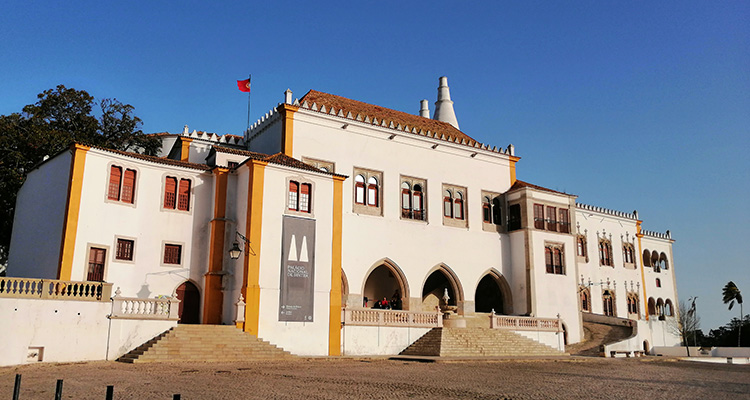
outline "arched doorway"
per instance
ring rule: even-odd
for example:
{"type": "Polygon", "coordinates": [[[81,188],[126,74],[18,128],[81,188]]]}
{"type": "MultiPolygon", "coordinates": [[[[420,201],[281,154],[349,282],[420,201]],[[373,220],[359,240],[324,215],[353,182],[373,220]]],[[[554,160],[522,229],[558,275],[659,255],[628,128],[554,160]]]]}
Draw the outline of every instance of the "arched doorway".
{"type": "Polygon", "coordinates": [[[198,288],[191,281],[184,281],[176,290],[176,295],[178,300],[180,300],[178,313],[179,315],[179,323],[184,324],[200,324],[200,319],[199,315],[200,309],[200,296],[198,288]]]}
{"type": "Polygon", "coordinates": [[[372,308],[378,302],[385,298],[393,309],[408,309],[406,302],[408,298],[408,288],[405,277],[399,268],[392,263],[385,261],[372,269],[368,275],[362,292],[363,296],[363,306],[372,308]]]}
{"type": "Polygon", "coordinates": [[[462,287],[454,273],[444,265],[440,265],[433,270],[428,276],[423,285],[422,294],[422,311],[435,311],[436,307],[440,306],[446,289],[450,298],[447,305],[458,307],[457,312],[463,314],[462,308],[464,299],[462,287]]]}
{"type": "Polygon", "coordinates": [[[349,294],[349,288],[348,279],[345,273],[342,268],[341,273],[341,305],[345,307],[349,306],[348,302],[349,294]]]}
{"type": "Polygon", "coordinates": [[[503,276],[493,270],[486,274],[480,281],[477,286],[475,293],[475,312],[484,313],[490,313],[493,309],[496,314],[503,314],[507,315],[512,314],[512,297],[510,292],[510,288],[503,276]]]}

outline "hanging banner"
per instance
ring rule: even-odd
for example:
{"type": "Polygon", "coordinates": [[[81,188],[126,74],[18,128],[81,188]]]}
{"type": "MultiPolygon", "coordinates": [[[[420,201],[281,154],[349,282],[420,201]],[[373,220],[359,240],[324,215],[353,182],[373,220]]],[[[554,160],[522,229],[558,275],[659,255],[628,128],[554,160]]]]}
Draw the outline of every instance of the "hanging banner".
{"type": "Polygon", "coordinates": [[[314,300],[314,280],[315,220],[285,216],[283,217],[282,252],[280,286],[279,321],[313,322],[314,300]]]}

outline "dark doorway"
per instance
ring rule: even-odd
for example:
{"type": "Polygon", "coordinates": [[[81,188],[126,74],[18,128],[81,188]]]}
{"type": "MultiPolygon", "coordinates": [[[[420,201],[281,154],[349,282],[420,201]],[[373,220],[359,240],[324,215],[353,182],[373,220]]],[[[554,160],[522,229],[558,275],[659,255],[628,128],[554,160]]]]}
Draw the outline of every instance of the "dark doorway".
{"type": "Polygon", "coordinates": [[[501,289],[494,278],[490,275],[487,275],[482,278],[477,286],[475,297],[475,312],[488,313],[493,310],[497,314],[504,314],[503,298],[501,289]]]}
{"type": "Polygon", "coordinates": [[[179,323],[184,324],[199,324],[200,322],[199,314],[200,308],[200,295],[197,287],[191,282],[185,281],[176,289],[177,299],[180,300],[179,307],[179,323]]]}

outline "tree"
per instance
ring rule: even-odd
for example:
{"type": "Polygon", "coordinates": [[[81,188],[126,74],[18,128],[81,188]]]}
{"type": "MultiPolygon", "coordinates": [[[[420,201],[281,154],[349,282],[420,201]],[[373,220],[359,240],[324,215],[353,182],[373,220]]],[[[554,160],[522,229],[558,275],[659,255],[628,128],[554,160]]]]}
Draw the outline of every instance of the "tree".
{"type": "MultiPolygon", "coordinates": [[[[694,297],[689,305],[684,301],[680,301],[677,318],[673,320],[673,322],[668,325],[672,331],[678,334],[682,337],[683,344],[686,348],[687,352],[687,356],[690,356],[689,343],[689,339],[692,332],[693,336],[700,327],[700,319],[696,312],[695,305],[695,301],[698,297],[694,297]]],[[[693,338],[695,342],[695,335],[693,338]]]]}
{"type": "Polygon", "coordinates": [[[724,287],[722,292],[723,296],[723,301],[725,304],[729,303],[728,309],[731,310],[734,305],[735,301],[740,305],[740,317],[738,327],[739,327],[738,338],[738,347],[742,346],[741,345],[741,330],[743,317],[742,304],[743,303],[741,293],[733,281],[729,281],[724,287]]]}
{"type": "Polygon", "coordinates": [[[77,142],[119,150],[131,151],[153,155],[157,154],[161,146],[161,141],[156,137],[145,135],[140,129],[142,120],[133,115],[134,106],[121,103],[115,99],[104,99],[96,103],[93,97],[86,92],[59,85],[54,89],[50,89],[38,94],[38,102],[23,107],[22,112],[8,115],[0,115],[0,265],[5,265],[7,261],[17,193],[29,172],[47,157],[51,157],[64,150],[73,142],[77,142]],[[91,114],[98,103],[101,112],[99,118],[91,114]]]}

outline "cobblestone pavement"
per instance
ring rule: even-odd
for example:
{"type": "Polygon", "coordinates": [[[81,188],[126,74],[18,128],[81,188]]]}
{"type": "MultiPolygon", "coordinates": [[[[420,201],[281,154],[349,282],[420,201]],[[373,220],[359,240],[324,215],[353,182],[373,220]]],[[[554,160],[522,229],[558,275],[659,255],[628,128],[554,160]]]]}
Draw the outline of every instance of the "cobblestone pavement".
{"type": "Polygon", "coordinates": [[[114,385],[115,399],[172,399],[173,394],[181,394],[182,399],[485,399],[577,399],[582,398],[617,399],[750,399],[750,365],[709,364],[658,358],[624,359],[577,358],[553,360],[510,360],[428,363],[393,361],[383,359],[316,358],[285,361],[234,363],[194,363],[126,364],[114,362],[39,364],[0,368],[0,399],[11,399],[16,374],[22,374],[21,399],[53,399],[57,379],[64,379],[63,399],[104,399],[107,385],[114,385]]]}

